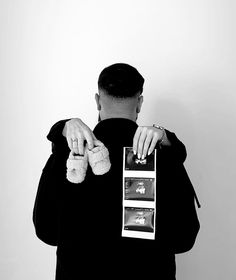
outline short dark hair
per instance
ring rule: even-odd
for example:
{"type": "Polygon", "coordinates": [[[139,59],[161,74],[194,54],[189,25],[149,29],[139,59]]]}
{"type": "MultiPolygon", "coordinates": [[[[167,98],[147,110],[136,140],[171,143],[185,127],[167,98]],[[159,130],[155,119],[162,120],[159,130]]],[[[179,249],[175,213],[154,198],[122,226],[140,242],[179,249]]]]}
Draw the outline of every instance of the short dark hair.
{"type": "Polygon", "coordinates": [[[130,65],[123,63],[117,63],[109,66],[103,69],[99,76],[98,81],[98,88],[103,91],[107,94],[113,97],[118,98],[123,98],[134,97],[138,92],[142,93],[143,89],[144,79],[139,72],[135,68],[130,65]]]}

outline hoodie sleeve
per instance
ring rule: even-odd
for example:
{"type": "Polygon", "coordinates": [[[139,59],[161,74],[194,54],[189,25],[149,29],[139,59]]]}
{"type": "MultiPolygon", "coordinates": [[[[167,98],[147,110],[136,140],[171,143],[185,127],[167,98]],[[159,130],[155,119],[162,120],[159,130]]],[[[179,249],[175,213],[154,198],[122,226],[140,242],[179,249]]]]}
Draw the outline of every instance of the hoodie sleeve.
{"type": "Polygon", "coordinates": [[[166,132],[167,137],[171,143],[171,146],[161,146],[161,149],[163,153],[168,160],[175,161],[183,164],[187,157],[187,152],[185,146],[177,137],[174,133],[167,130],[165,130],[166,132]]]}
{"type": "MultiPolygon", "coordinates": [[[[60,147],[65,145],[67,145],[67,143],[66,139],[63,135],[62,132],[64,128],[66,122],[70,120],[71,119],[64,119],[66,120],[61,120],[55,123],[51,128],[47,136],[47,139],[53,143],[55,143],[53,144],[60,147]]],[[[55,146],[52,147],[55,148],[55,146]]]]}
{"type": "Polygon", "coordinates": [[[57,246],[57,239],[58,217],[58,206],[56,186],[55,175],[56,172],[55,167],[55,156],[53,153],[49,158],[44,168],[43,168],[39,183],[33,210],[33,221],[37,237],[48,245],[57,246]]]}
{"type": "Polygon", "coordinates": [[[59,217],[59,209],[60,193],[61,187],[65,179],[66,167],[66,161],[69,153],[69,149],[65,138],[62,134],[62,130],[66,121],[60,121],[53,126],[50,131],[47,137],[48,140],[52,141],[52,152],[45,165],[42,171],[38,186],[37,192],[34,205],[33,212],[33,222],[35,230],[37,237],[48,245],[57,246],[58,233],[59,217]]]}

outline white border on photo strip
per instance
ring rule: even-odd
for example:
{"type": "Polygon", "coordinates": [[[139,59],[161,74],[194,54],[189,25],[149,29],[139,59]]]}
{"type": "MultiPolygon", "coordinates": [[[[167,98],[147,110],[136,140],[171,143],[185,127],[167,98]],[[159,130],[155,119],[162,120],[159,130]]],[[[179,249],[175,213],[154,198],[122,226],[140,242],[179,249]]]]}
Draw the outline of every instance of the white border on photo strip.
{"type": "Polygon", "coordinates": [[[126,149],[133,149],[130,147],[124,147],[123,150],[123,183],[122,190],[123,188],[122,195],[123,193],[122,204],[122,234],[121,232],[122,237],[138,238],[145,239],[150,239],[154,240],[155,238],[156,224],[156,148],[154,151],[154,171],[126,170],[125,171],[126,155],[126,149]],[[125,207],[147,208],[151,208],[154,209],[154,232],[146,232],[142,231],[128,230],[124,229],[125,213],[125,207]],[[154,180],[154,201],[129,200],[125,200],[125,178],[128,178],[126,177],[133,178],[153,178],[154,180]]]}

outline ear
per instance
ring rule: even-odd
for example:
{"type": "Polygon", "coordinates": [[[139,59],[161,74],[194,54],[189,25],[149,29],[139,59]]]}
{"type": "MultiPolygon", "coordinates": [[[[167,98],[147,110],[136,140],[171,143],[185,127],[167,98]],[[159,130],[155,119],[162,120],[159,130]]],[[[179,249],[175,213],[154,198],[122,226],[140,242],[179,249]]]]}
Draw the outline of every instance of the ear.
{"type": "Polygon", "coordinates": [[[143,97],[141,94],[138,98],[138,101],[136,111],[138,113],[140,113],[143,101],[143,97]]]}
{"type": "Polygon", "coordinates": [[[100,97],[98,93],[95,94],[95,99],[97,106],[97,110],[100,111],[101,109],[100,101],[100,97]]]}

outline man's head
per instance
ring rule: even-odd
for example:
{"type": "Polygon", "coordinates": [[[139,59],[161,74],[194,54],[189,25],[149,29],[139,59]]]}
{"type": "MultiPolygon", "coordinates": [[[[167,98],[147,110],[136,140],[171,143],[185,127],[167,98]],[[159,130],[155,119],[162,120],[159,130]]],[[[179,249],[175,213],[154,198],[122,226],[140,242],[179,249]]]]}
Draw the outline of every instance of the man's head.
{"type": "Polygon", "coordinates": [[[143,100],[142,93],[143,91],[144,79],[137,70],[137,69],[127,64],[123,63],[118,63],[107,67],[103,69],[99,76],[98,81],[98,90],[99,94],[96,94],[95,97],[101,120],[108,118],[128,118],[133,120],[137,120],[137,115],[140,111],[143,100]]]}

